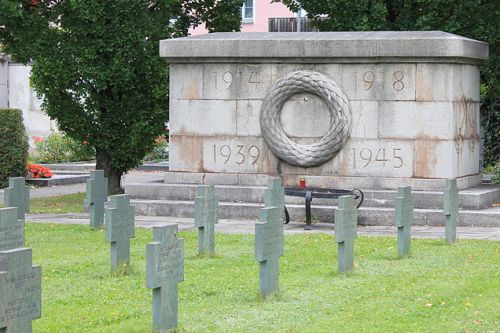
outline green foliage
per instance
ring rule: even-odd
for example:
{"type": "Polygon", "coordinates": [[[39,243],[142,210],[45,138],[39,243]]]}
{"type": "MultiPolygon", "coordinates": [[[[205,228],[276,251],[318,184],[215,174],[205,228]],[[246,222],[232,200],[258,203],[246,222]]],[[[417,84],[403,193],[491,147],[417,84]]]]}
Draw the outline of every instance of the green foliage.
{"type": "Polygon", "coordinates": [[[164,124],[168,117],[168,68],[166,63],[160,59],[158,52],[160,39],[186,35],[189,26],[205,19],[210,29],[238,30],[239,25],[234,18],[238,1],[219,2],[214,6],[214,1],[148,0],[117,0],[113,1],[81,0],[55,1],[0,0],[0,40],[5,46],[5,51],[18,61],[26,63],[32,58],[32,83],[35,89],[43,98],[43,108],[52,119],[56,119],[60,130],[78,142],[86,141],[96,149],[97,168],[103,168],[110,181],[112,194],[119,191],[119,179],[124,172],[140,164],[147,152],[153,149],[157,137],[164,133],[164,124]],[[205,14],[208,9],[220,9],[225,12],[205,14]]]}
{"type": "MultiPolygon", "coordinates": [[[[473,1],[469,0],[407,0],[403,1],[389,0],[361,0],[357,1],[337,0],[318,1],[314,0],[300,0],[301,7],[308,12],[308,16],[321,31],[387,30],[401,31],[406,30],[440,30],[487,42],[490,48],[490,57],[481,67],[481,77],[483,82],[481,111],[482,115],[482,123],[485,133],[485,165],[500,161],[500,4],[498,0],[473,1]]],[[[293,0],[281,0],[293,10],[297,10],[299,1],[293,0]]]]}
{"type": "Polygon", "coordinates": [[[24,126],[22,114],[21,110],[13,109],[0,109],[0,188],[5,187],[8,183],[8,177],[25,177],[27,172],[26,168],[28,152],[28,140],[24,126]]]}
{"type": "Polygon", "coordinates": [[[30,155],[30,160],[35,163],[57,163],[66,162],[87,161],[95,159],[95,151],[92,146],[85,142],[79,142],[75,140],[57,132],[53,132],[44,139],[38,137],[34,137],[34,146],[35,148],[30,155]]]}
{"type": "Polygon", "coordinates": [[[168,142],[165,136],[160,136],[155,140],[155,145],[152,151],[151,151],[144,157],[144,161],[158,161],[167,160],[169,155],[168,154],[168,142]]]}
{"type": "MultiPolygon", "coordinates": [[[[276,297],[265,301],[258,300],[259,276],[258,265],[254,259],[254,235],[217,235],[218,255],[214,258],[200,258],[197,254],[197,231],[182,231],[179,236],[185,240],[185,281],[179,284],[179,332],[190,332],[483,332],[496,331],[498,327],[499,270],[498,241],[461,241],[453,246],[446,246],[442,240],[413,239],[412,244],[414,255],[410,259],[395,260],[395,239],[386,237],[357,237],[356,242],[356,265],[352,274],[345,276],[336,274],[337,252],[331,235],[319,234],[291,235],[285,236],[285,255],[280,260],[280,292],[276,297]]],[[[131,240],[131,271],[129,276],[113,277],[109,271],[109,245],[103,241],[103,231],[93,231],[84,225],[64,225],[28,223],[26,227],[27,246],[33,247],[33,262],[42,266],[43,316],[33,322],[33,332],[84,332],[101,333],[120,332],[151,333],[151,290],[144,287],[145,271],[145,244],[151,241],[151,230],[136,229],[136,238],[131,240]]]]}
{"type": "Polygon", "coordinates": [[[185,5],[189,7],[193,18],[195,18],[192,23],[195,26],[205,21],[205,26],[209,32],[223,32],[240,31],[241,21],[241,7],[245,0],[227,0],[223,1],[213,0],[203,0],[205,1],[196,0],[194,1],[185,1],[185,5]],[[196,12],[199,15],[197,18],[196,12]]]}

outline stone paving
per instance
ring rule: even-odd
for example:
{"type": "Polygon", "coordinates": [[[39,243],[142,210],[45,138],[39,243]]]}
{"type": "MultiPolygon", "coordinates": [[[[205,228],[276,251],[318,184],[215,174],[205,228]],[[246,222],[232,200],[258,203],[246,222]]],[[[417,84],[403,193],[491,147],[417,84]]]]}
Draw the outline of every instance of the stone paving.
{"type": "MultiPolygon", "coordinates": [[[[27,214],[27,222],[38,223],[43,223],[50,222],[60,224],[89,224],[89,219],[88,214],[83,213],[73,214],[27,214]]],[[[151,228],[162,223],[177,223],[179,226],[179,230],[186,230],[195,229],[193,218],[183,218],[152,216],[136,216],[136,226],[143,228],[151,228]]],[[[500,241],[500,228],[494,227],[457,227],[457,239],[468,239],[491,240],[500,241]]],[[[247,220],[226,220],[222,219],[216,226],[216,232],[232,234],[253,234],[255,229],[255,223],[259,221],[247,220]]],[[[312,225],[312,230],[304,230],[304,223],[297,223],[291,222],[285,226],[285,234],[316,233],[334,234],[334,225],[327,223],[316,223],[312,225]]],[[[444,239],[445,231],[445,227],[417,226],[412,226],[412,238],[419,238],[444,239]]],[[[358,235],[363,236],[396,236],[397,231],[394,226],[358,226],[358,235]]]]}

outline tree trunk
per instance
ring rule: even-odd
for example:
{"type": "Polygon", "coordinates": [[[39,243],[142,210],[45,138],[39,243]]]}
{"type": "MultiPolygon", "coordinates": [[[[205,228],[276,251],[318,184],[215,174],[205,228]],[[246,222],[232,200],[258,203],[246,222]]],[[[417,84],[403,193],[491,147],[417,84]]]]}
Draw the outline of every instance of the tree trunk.
{"type": "Polygon", "coordinates": [[[104,151],[96,147],[96,170],[104,170],[105,177],[108,179],[108,195],[123,194],[124,190],[121,188],[120,184],[123,173],[116,170],[111,167],[109,155],[104,151]]]}

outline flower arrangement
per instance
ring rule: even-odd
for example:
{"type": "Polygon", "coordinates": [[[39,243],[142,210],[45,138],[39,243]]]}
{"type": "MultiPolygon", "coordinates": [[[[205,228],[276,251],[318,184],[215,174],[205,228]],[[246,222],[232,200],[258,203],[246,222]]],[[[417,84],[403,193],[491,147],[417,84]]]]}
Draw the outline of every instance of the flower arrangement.
{"type": "Polygon", "coordinates": [[[53,175],[52,171],[48,168],[41,165],[35,164],[29,164],[28,166],[28,170],[31,174],[33,178],[51,178],[53,175]]]}

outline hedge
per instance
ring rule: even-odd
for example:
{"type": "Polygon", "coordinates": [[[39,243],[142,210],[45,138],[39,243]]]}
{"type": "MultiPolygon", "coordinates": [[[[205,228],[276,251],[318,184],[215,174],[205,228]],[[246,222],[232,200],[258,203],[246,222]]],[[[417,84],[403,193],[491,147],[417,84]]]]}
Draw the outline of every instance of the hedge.
{"type": "Polygon", "coordinates": [[[0,188],[7,186],[9,177],[13,177],[26,176],[27,173],[26,168],[28,153],[28,139],[23,122],[22,111],[17,109],[0,109],[0,188]]]}

